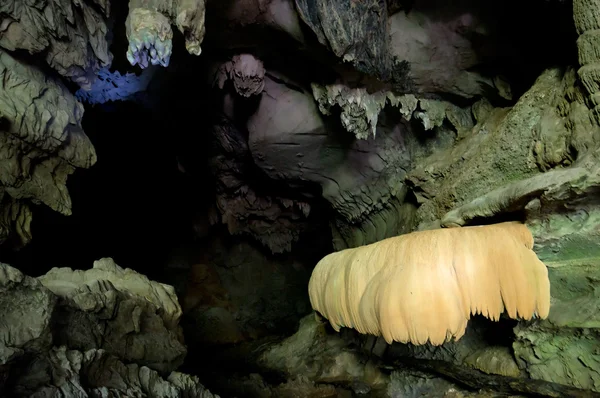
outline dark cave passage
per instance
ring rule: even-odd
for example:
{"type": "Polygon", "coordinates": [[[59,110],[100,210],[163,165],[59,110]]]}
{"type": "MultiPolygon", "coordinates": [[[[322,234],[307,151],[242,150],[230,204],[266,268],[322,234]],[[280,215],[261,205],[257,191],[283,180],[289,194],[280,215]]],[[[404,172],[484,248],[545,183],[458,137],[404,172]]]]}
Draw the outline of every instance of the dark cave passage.
{"type": "Polygon", "coordinates": [[[74,269],[88,269],[94,260],[104,257],[113,257],[117,264],[147,273],[151,278],[159,275],[167,260],[170,251],[178,241],[188,239],[193,232],[190,218],[198,201],[209,198],[211,193],[200,191],[201,184],[196,184],[178,170],[174,141],[167,122],[161,115],[134,104],[120,102],[86,109],[83,127],[97,149],[98,163],[88,170],[77,170],[67,181],[73,205],[72,216],[63,216],[43,206],[36,207],[37,216],[32,223],[33,243],[18,252],[3,251],[1,260],[15,265],[28,274],[38,276],[53,267],[70,267],[74,269]]]}

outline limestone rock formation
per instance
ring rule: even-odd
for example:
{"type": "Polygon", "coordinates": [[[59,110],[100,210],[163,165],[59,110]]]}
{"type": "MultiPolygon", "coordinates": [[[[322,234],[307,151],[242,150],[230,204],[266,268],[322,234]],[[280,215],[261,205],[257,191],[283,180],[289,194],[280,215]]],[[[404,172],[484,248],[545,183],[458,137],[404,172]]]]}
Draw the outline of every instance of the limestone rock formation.
{"type": "Polygon", "coordinates": [[[387,50],[389,40],[388,31],[387,9],[384,1],[370,0],[358,3],[349,3],[343,0],[321,1],[296,0],[296,5],[301,18],[312,30],[316,35],[320,43],[328,47],[338,57],[348,62],[352,62],[358,71],[371,75],[375,75],[386,81],[391,74],[391,62],[387,50]]]}
{"type": "Polygon", "coordinates": [[[2,121],[0,128],[0,199],[4,204],[0,222],[0,243],[10,238],[13,233],[17,234],[21,245],[27,244],[31,238],[30,224],[31,218],[30,204],[43,204],[64,215],[71,215],[71,201],[66,185],[66,178],[77,168],[90,168],[96,161],[95,149],[81,127],[81,122],[84,111],[83,107],[60,81],[47,77],[41,70],[14,58],[7,52],[0,50],[0,76],[2,76],[2,90],[0,90],[0,109],[2,121]]]}
{"type": "Polygon", "coordinates": [[[91,270],[74,272],[69,269],[56,269],[37,279],[26,276],[16,269],[0,263],[0,297],[2,317],[0,349],[0,392],[3,396],[28,397],[74,396],[78,397],[122,396],[175,397],[211,398],[216,397],[203,387],[197,378],[174,371],[185,353],[185,348],[179,341],[178,322],[181,311],[171,287],[154,282],[130,270],[124,270],[109,259],[101,259],[91,270]]]}
{"type": "Polygon", "coordinates": [[[214,133],[213,156],[210,161],[211,170],[217,178],[216,197],[216,206],[220,215],[220,222],[227,225],[228,230],[233,236],[244,233],[254,237],[274,253],[290,252],[293,243],[297,241],[304,228],[311,209],[310,204],[301,198],[288,197],[276,194],[268,194],[268,190],[260,189],[260,177],[254,170],[250,150],[242,134],[231,121],[223,117],[220,124],[214,127],[214,133]]]}
{"type": "Polygon", "coordinates": [[[179,324],[182,313],[174,289],[170,286],[151,281],[146,277],[128,269],[122,269],[109,258],[96,261],[92,269],[85,271],[74,271],[68,268],[54,269],[39,278],[43,285],[61,299],[59,309],[60,317],[57,321],[56,343],[84,351],[92,349],[102,349],[126,361],[142,364],[158,371],[167,373],[180,367],[187,352],[179,324]]]}
{"type": "Polygon", "coordinates": [[[315,34],[320,43],[326,46],[338,57],[345,62],[351,63],[357,71],[390,83],[399,93],[449,93],[467,98],[471,98],[495,90],[499,96],[507,96],[504,82],[499,77],[482,74],[475,69],[483,62],[481,49],[484,43],[492,48],[495,44],[490,36],[490,11],[482,9],[469,1],[449,4],[439,1],[429,1],[413,2],[406,11],[388,13],[387,2],[373,0],[352,5],[343,1],[317,1],[295,0],[299,13],[303,20],[315,34]]]}
{"type": "Polygon", "coordinates": [[[403,83],[407,86],[399,88],[411,89],[421,93],[451,93],[468,99],[490,90],[497,90],[492,77],[477,73],[476,68],[482,61],[478,46],[484,41],[488,46],[493,45],[487,34],[488,27],[485,23],[490,20],[480,12],[480,8],[469,2],[451,3],[436,1],[416,2],[410,13],[399,12],[389,16],[389,49],[395,65],[394,70],[401,70],[402,64],[406,64],[408,83],[403,83]]]}
{"type": "Polygon", "coordinates": [[[409,121],[413,118],[419,120],[426,131],[441,127],[447,121],[452,124],[461,138],[473,127],[473,118],[469,109],[459,107],[447,101],[422,98],[418,99],[414,94],[396,95],[392,92],[379,91],[371,94],[364,88],[353,89],[341,83],[323,86],[313,83],[312,88],[313,94],[319,106],[319,110],[325,115],[331,115],[333,106],[341,108],[340,120],[343,127],[359,139],[365,139],[372,135],[375,138],[380,114],[386,105],[396,108],[404,120],[409,121]]]}
{"type": "Polygon", "coordinates": [[[420,221],[426,224],[440,218],[449,210],[466,203],[492,190],[537,174],[539,170],[534,158],[533,150],[534,138],[540,134],[556,134],[543,131],[548,128],[562,129],[567,134],[566,126],[549,125],[542,123],[546,114],[556,111],[562,97],[561,87],[564,71],[553,69],[544,72],[529,91],[511,108],[495,108],[484,121],[477,124],[468,136],[458,142],[455,146],[440,153],[434,153],[429,157],[418,162],[418,166],[408,174],[407,181],[414,191],[421,204],[418,211],[420,221]]]}
{"type": "Polygon", "coordinates": [[[316,382],[323,381],[332,382],[345,380],[349,374],[353,376],[355,381],[359,381],[375,389],[382,386],[386,383],[387,377],[372,363],[363,361],[358,353],[339,349],[346,346],[346,342],[339,336],[332,337],[328,336],[323,325],[312,314],[302,319],[298,332],[281,343],[270,347],[261,353],[259,361],[263,366],[285,372],[289,375],[302,375],[316,382]]]}
{"type": "Polygon", "coordinates": [[[205,34],[205,0],[179,0],[175,1],[161,0],[146,1],[142,0],[130,0],[129,5],[129,12],[126,23],[127,35],[129,42],[129,47],[127,51],[127,58],[132,65],[139,64],[140,68],[145,68],[150,64],[168,66],[172,52],[172,45],[173,33],[171,25],[176,25],[179,31],[184,35],[186,48],[190,54],[200,55],[202,42],[205,34]]]}
{"type": "Polygon", "coordinates": [[[379,93],[371,95],[363,88],[351,89],[341,84],[326,86],[325,88],[313,83],[312,88],[314,97],[319,104],[319,110],[325,115],[330,115],[332,106],[337,105],[342,108],[340,119],[343,127],[349,132],[353,134],[359,139],[365,139],[370,136],[376,136],[376,128],[379,115],[386,102],[386,97],[385,93],[379,93]]]}
{"type": "Polygon", "coordinates": [[[592,104],[591,115],[596,121],[600,121],[600,116],[598,112],[598,94],[600,90],[599,72],[598,72],[600,57],[600,39],[599,35],[600,25],[600,13],[599,9],[600,3],[595,0],[573,0],[573,13],[575,25],[578,34],[580,35],[577,41],[580,68],[578,74],[589,95],[592,104]]]}
{"type": "Polygon", "coordinates": [[[10,51],[24,50],[30,54],[42,57],[48,65],[61,75],[72,80],[84,88],[89,88],[94,81],[99,68],[111,66],[112,57],[108,49],[107,34],[107,20],[110,14],[110,0],[43,0],[34,4],[18,0],[7,0],[0,3],[0,47],[10,51]]]}
{"type": "Polygon", "coordinates": [[[584,389],[600,392],[600,358],[595,348],[600,344],[598,310],[600,303],[600,295],[595,282],[598,278],[600,269],[597,221],[600,214],[596,197],[600,185],[599,172],[596,166],[569,184],[546,193],[540,200],[537,211],[530,215],[530,225],[536,239],[536,251],[541,259],[547,264],[552,288],[551,294],[553,302],[548,319],[532,328],[519,327],[515,329],[516,339],[513,345],[515,354],[519,364],[531,378],[552,381],[584,389]]]}
{"type": "Polygon", "coordinates": [[[176,372],[172,372],[167,378],[163,378],[154,370],[132,363],[125,364],[122,360],[102,350],[91,349],[85,352],[68,349],[64,346],[52,348],[46,356],[36,358],[30,366],[31,372],[24,375],[17,376],[17,387],[14,392],[16,397],[34,396],[39,397],[65,396],[72,397],[103,397],[107,396],[130,397],[163,397],[176,398],[184,396],[194,398],[218,398],[218,395],[213,395],[200,384],[197,378],[176,372]]]}
{"type": "Polygon", "coordinates": [[[249,144],[254,161],[270,178],[281,181],[302,181],[319,185],[325,198],[338,214],[332,226],[336,248],[362,244],[367,241],[374,241],[402,229],[405,219],[401,216],[387,213],[390,208],[400,207],[406,193],[402,180],[403,174],[409,166],[408,128],[401,125],[367,140],[355,140],[320,115],[309,93],[272,79],[267,76],[265,80],[265,92],[256,111],[248,120],[249,144]],[[355,237],[355,227],[359,230],[355,237]]]}
{"type": "MultiPolygon", "coordinates": [[[[57,298],[36,279],[26,276],[16,269],[5,264],[0,264],[0,291],[1,315],[3,320],[0,347],[0,365],[3,369],[3,374],[15,362],[25,356],[48,349],[52,343],[51,319],[53,310],[57,302],[57,298]]],[[[3,385],[0,381],[0,392],[3,385]]]]}

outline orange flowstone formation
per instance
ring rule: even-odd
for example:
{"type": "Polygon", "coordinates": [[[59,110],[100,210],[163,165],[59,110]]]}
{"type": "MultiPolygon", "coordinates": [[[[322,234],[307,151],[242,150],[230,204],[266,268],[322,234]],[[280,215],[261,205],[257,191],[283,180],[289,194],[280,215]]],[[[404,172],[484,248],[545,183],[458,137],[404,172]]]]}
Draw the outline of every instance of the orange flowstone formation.
{"type": "Polygon", "coordinates": [[[343,327],[356,329],[360,333],[381,336],[389,343],[394,341],[406,343],[439,345],[453,338],[457,340],[464,335],[471,314],[480,314],[496,322],[504,311],[513,319],[531,320],[534,316],[547,318],[550,306],[550,285],[547,268],[533,251],[533,237],[526,225],[515,222],[507,222],[492,225],[420,231],[387,239],[379,242],[330,254],[322,259],[314,269],[309,285],[309,295],[313,308],[329,320],[334,329],[338,331],[343,327]]]}

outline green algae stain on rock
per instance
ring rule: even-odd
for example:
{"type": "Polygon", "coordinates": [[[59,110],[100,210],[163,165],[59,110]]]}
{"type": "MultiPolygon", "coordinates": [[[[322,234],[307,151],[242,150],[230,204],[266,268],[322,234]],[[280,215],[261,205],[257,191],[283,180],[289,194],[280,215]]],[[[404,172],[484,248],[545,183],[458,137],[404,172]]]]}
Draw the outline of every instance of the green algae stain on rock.
{"type": "Polygon", "coordinates": [[[587,329],[572,329],[566,328],[558,329],[540,326],[528,327],[518,326],[515,330],[517,339],[513,345],[515,355],[520,366],[525,369],[531,378],[549,381],[595,391],[600,391],[600,357],[599,346],[600,336],[597,330],[587,329]]]}
{"type": "Polygon", "coordinates": [[[536,241],[534,249],[540,259],[547,265],[551,286],[551,309],[548,319],[539,322],[522,323],[515,328],[516,341],[512,344],[518,365],[532,378],[555,382],[576,387],[600,392],[600,210],[589,204],[577,204],[572,202],[564,207],[568,212],[554,213],[528,223],[536,241]]]}

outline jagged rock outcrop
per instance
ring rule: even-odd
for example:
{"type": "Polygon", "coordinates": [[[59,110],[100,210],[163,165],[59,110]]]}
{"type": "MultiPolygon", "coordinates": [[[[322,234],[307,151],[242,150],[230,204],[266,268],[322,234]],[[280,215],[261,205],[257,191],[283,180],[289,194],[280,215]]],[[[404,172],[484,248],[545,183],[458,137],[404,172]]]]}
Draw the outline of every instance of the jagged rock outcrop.
{"type": "MultiPolygon", "coordinates": [[[[338,335],[328,334],[324,323],[316,321],[314,313],[302,318],[297,332],[291,336],[282,340],[268,339],[245,345],[222,350],[220,359],[225,361],[237,358],[243,353],[244,362],[250,363],[257,372],[245,378],[227,380],[227,393],[233,396],[246,394],[261,397],[282,396],[286,397],[303,396],[307,392],[321,393],[325,396],[338,396],[349,393],[353,390],[359,394],[368,394],[375,397],[385,397],[384,393],[390,378],[373,362],[368,360],[361,352],[348,346],[347,342],[338,335]],[[260,376],[266,372],[288,382],[272,386],[260,376]]],[[[221,379],[224,375],[214,374],[215,379],[221,379]]]]}
{"type": "MultiPolygon", "coordinates": [[[[298,332],[282,341],[266,341],[242,348],[238,347],[222,351],[224,359],[235,358],[242,352],[250,352],[245,357],[257,370],[289,380],[296,378],[298,384],[307,392],[319,385],[322,389],[333,384],[341,395],[345,389],[352,391],[357,395],[366,395],[376,397],[416,396],[440,396],[485,397],[534,395],[576,397],[596,397],[595,393],[549,381],[529,379],[520,374],[514,359],[506,347],[492,347],[484,351],[471,349],[467,361],[472,363],[455,365],[439,359],[416,359],[409,357],[402,359],[395,353],[368,355],[371,348],[363,343],[371,338],[359,337],[352,331],[345,329],[339,334],[330,330],[312,314],[302,319],[298,332]],[[487,358],[491,363],[476,363],[479,357],[487,358]]],[[[227,380],[228,392],[233,395],[242,391],[252,391],[252,396],[267,396],[273,389],[259,375],[254,374],[245,379],[227,380]]],[[[469,346],[464,346],[463,354],[469,352],[469,346]]],[[[424,351],[422,357],[428,357],[424,351]]],[[[213,375],[218,379],[221,375],[213,375]]]]}
{"type": "Polygon", "coordinates": [[[107,20],[110,14],[110,0],[44,0],[33,3],[16,0],[7,0],[0,3],[0,47],[10,51],[23,50],[31,54],[42,57],[48,65],[61,75],[72,80],[85,89],[91,86],[99,69],[105,67],[109,67],[112,61],[112,54],[108,51],[107,34],[107,20]]]}
{"type": "MultiPolygon", "coordinates": [[[[418,210],[419,217],[424,226],[442,217],[448,211],[502,186],[534,176],[540,172],[534,153],[534,148],[539,148],[539,137],[553,137],[559,135],[572,135],[565,124],[544,123],[563,103],[564,94],[562,82],[566,71],[558,69],[549,69],[540,76],[530,90],[511,108],[496,108],[490,112],[488,117],[474,127],[469,134],[450,149],[440,152],[435,152],[427,158],[417,161],[415,169],[408,174],[407,181],[414,191],[421,205],[418,210]]],[[[564,160],[568,156],[570,145],[566,142],[561,156],[564,160]]]]}
{"type": "Polygon", "coordinates": [[[347,62],[351,62],[358,71],[387,80],[391,77],[391,60],[387,52],[389,42],[388,29],[388,19],[386,2],[378,0],[370,0],[352,3],[342,0],[322,1],[296,0],[297,9],[302,19],[316,35],[320,43],[326,46],[340,59],[347,62]]]}
{"type": "Polygon", "coordinates": [[[342,349],[348,345],[341,336],[328,335],[324,324],[316,320],[315,316],[311,314],[302,319],[297,333],[278,344],[265,347],[259,356],[258,363],[267,368],[286,373],[289,378],[299,374],[316,382],[324,382],[333,383],[337,381],[344,382],[351,374],[354,382],[361,382],[374,389],[384,386],[388,380],[386,375],[372,362],[366,361],[361,357],[360,352],[342,349]]]}
{"type": "Polygon", "coordinates": [[[16,233],[18,238],[15,242],[18,247],[27,244],[31,238],[30,224],[31,218],[30,203],[43,204],[64,215],[71,215],[71,201],[66,185],[67,177],[77,168],[90,168],[96,161],[95,149],[81,127],[84,108],[60,81],[47,77],[41,70],[14,58],[7,52],[0,50],[0,75],[2,79],[2,89],[0,93],[1,122],[0,127],[0,200],[3,205],[0,215],[0,243],[4,242],[16,233]]]}
{"type": "Polygon", "coordinates": [[[590,116],[596,120],[596,123],[600,123],[600,14],[600,2],[596,0],[573,0],[573,13],[576,30],[579,35],[577,42],[580,68],[578,74],[589,96],[591,102],[590,107],[590,116]]]}
{"type": "MultiPolygon", "coordinates": [[[[312,197],[316,186],[320,186],[324,198],[331,204],[338,215],[331,224],[336,248],[354,246],[395,235],[411,227],[414,208],[403,201],[407,191],[401,181],[410,163],[409,127],[401,124],[387,127],[378,136],[357,141],[320,115],[309,93],[293,82],[274,71],[262,76],[262,93],[256,101],[257,109],[246,121],[248,138],[234,126],[235,121],[243,113],[246,99],[233,95],[229,86],[219,85],[226,90],[223,96],[223,111],[226,116],[213,129],[218,154],[210,161],[212,173],[218,178],[217,205],[222,219],[233,233],[244,232],[255,237],[274,252],[289,251],[290,244],[298,239],[304,221],[309,215],[312,197]],[[291,184],[300,196],[277,199],[269,197],[268,190],[244,181],[265,181],[269,180],[276,180],[280,191],[291,184]]],[[[391,97],[394,105],[411,106],[411,99],[391,97]]],[[[216,79],[223,76],[217,72],[216,79]]]]}
{"type": "Polygon", "coordinates": [[[85,271],[74,271],[68,268],[55,268],[39,278],[43,285],[61,299],[57,310],[60,315],[56,321],[55,343],[83,351],[94,349],[102,349],[128,362],[138,363],[161,372],[167,373],[174,370],[182,364],[187,353],[179,323],[182,312],[174,289],[170,286],[151,281],[146,277],[131,270],[120,268],[110,257],[95,262],[92,269],[85,271]]]}
{"type": "Polygon", "coordinates": [[[476,219],[489,219],[502,214],[514,212],[525,209],[532,213],[539,211],[541,201],[546,202],[559,195],[576,198],[575,192],[586,191],[595,186],[598,176],[590,173],[587,169],[579,167],[554,170],[512,183],[492,191],[476,199],[445,214],[441,221],[441,226],[446,227],[464,226],[476,219]]]}
{"type": "MultiPolygon", "coordinates": [[[[51,316],[58,300],[51,292],[44,288],[39,281],[23,274],[16,269],[0,262],[0,315],[2,319],[2,330],[0,342],[0,367],[7,368],[24,357],[48,349],[52,344],[51,316]]],[[[0,392],[4,383],[0,381],[0,392]]]]}
{"type": "Polygon", "coordinates": [[[491,9],[484,9],[469,1],[450,4],[438,1],[413,2],[404,10],[388,14],[389,2],[375,0],[351,4],[344,1],[316,1],[296,0],[298,11],[303,20],[316,35],[320,43],[324,45],[342,61],[351,63],[356,71],[379,78],[400,94],[447,93],[467,98],[472,98],[494,91],[498,97],[510,97],[510,92],[504,80],[497,76],[487,76],[476,69],[486,62],[482,49],[484,46],[493,47],[495,43],[489,28],[491,9]]]}
{"type": "MultiPolygon", "coordinates": [[[[260,368],[286,381],[273,387],[257,374],[240,382],[268,396],[293,396],[299,392],[332,396],[341,389],[371,396],[469,394],[442,380],[396,369],[388,378],[380,367],[388,359],[424,361],[433,370],[471,382],[497,386],[517,385],[526,394],[528,385],[553,390],[556,383],[600,392],[599,321],[598,199],[600,175],[597,165],[600,140],[598,60],[600,54],[598,0],[574,0],[580,68],[548,68],[514,106],[511,88],[498,74],[519,56],[495,64],[482,52],[494,50],[491,7],[475,7],[475,0],[449,4],[438,0],[416,2],[388,1],[233,0],[209,2],[214,56],[232,60],[223,65],[215,94],[223,106],[214,126],[197,132],[213,138],[207,165],[216,185],[195,181],[216,201],[212,224],[226,224],[229,234],[251,236],[274,253],[288,252],[308,229],[317,209],[327,208],[335,249],[363,245],[418,228],[457,227],[504,218],[524,218],[536,237],[536,252],[549,267],[554,305],[547,321],[508,325],[501,343],[489,343],[486,324],[474,325],[461,341],[436,348],[395,345],[384,350],[379,340],[331,334],[310,316],[295,335],[278,343],[268,342],[252,352],[260,368]],[[355,348],[360,342],[367,351],[386,351],[369,359],[355,348]],[[316,45],[305,23],[325,48],[316,45]],[[285,32],[288,38],[278,37],[272,28],[285,32]],[[289,45],[287,54],[278,58],[280,49],[289,45]],[[300,71],[308,65],[318,72],[300,71]]],[[[88,272],[57,268],[36,280],[0,264],[0,396],[210,396],[195,378],[174,372],[186,353],[179,321],[182,315],[174,290],[102,259],[88,272]]],[[[94,149],[81,129],[82,107],[62,84],[46,75],[56,73],[81,85],[77,97],[90,103],[131,99],[146,87],[153,71],[149,67],[141,76],[111,71],[107,39],[108,0],[40,0],[33,3],[7,0],[0,7],[0,72],[4,86],[0,95],[0,243],[15,238],[21,246],[31,240],[31,204],[44,204],[67,216],[72,210],[65,179],[74,169],[91,167],[96,161],[94,149]],[[51,66],[47,73],[34,67],[36,57],[51,66]]],[[[206,239],[213,247],[209,255],[183,271],[181,295],[186,309],[185,325],[195,346],[246,343],[289,329],[308,311],[303,293],[307,270],[296,262],[266,261],[255,247],[243,242],[229,245],[206,239]]],[[[143,67],[169,65],[174,38],[173,24],[182,32],[188,53],[200,55],[205,33],[205,0],[131,0],[126,25],[129,63],[143,67]]],[[[186,109],[205,110],[192,104],[186,109]]]]}
{"type": "MultiPolygon", "coordinates": [[[[408,179],[421,205],[418,211],[422,228],[431,228],[439,218],[443,226],[459,226],[482,222],[516,212],[522,212],[536,239],[536,252],[548,266],[552,287],[552,308],[549,320],[517,324],[513,346],[490,346],[476,329],[471,329],[464,341],[446,344],[439,348],[419,348],[395,345],[387,354],[433,361],[427,368],[436,369],[435,360],[510,378],[527,378],[562,384],[547,388],[560,389],[572,387],[598,391],[600,361],[592,348],[598,344],[597,302],[599,295],[593,285],[597,272],[597,196],[599,180],[597,163],[598,130],[588,115],[583,97],[574,76],[573,68],[546,70],[513,108],[495,109],[484,101],[474,104],[472,110],[476,125],[462,124],[463,130],[456,137],[456,144],[447,150],[436,149],[427,156],[417,155],[415,159],[416,169],[408,173],[408,179]]],[[[448,113],[435,111],[431,120],[442,120],[448,113]]]]}
{"type": "MultiPolygon", "coordinates": [[[[387,97],[385,92],[380,92],[373,94],[369,94],[365,88],[352,89],[342,84],[329,85],[325,87],[313,83],[311,88],[316,101],[318,102],[320,112],[327,116],[333,114],[331,109],[335,104],[341,108],[340,120],[343,127],[349,132],[353,134],[359,139],[365,139],[372,135],[376,137],[376,131],[379,114],[385,105],[387,97]]],[[[407,111],[410,113],[415,109],[407,111]]],[[[410,107],[411,104],[406,104],[410,107]]]]}
{"type": "Polygon", "coordinates": [[[92,349],[85,352],[68,349],[64,346],[52,348],[47,355],[36,358],[28,368],[29,372],[16,376],[16,387],[14,391],[14,397],[53,397],[57,396],[74,397],[140,397],[159,398],[163,397],[176,398],[182,397],[197,398],[218,398],[202,386],[197,378],[177,372],[172,372],[165,378],[161,377],[156,371],[134,363],[126,363],[103,350],[92,349]]]}
{"type": "Polygon", "coordinates": [[[137,64],[142,68],[146,68],[149,64],[156,65],[168,66],[172,52],[172,45],[173,33],[171,25],[175,25],[184,36],[187,51],[191,54],[200,55],[202,42],[205,34],[205,0],[129,0],[129,12],[126,22],[126,32],[129,43],[129,47],[127,51],[127,59],[133,65],[137,64]]]}
{"type": "Polygon", "coordinates": [[[5,264],[0,264],[0,310],[3,321],[0,327],[0,391],[3,396],[28,397],[51,397],[55,396],[94,397],[116,396],[125,397],[182,397],[213,398],[212,394],[202,386],[197,378],[174,371],[185,354],[185,348],[181,343],[178,323],[181,311],[172,287],[153,282],[138,273],[120,268],[110,259],[103,259],[94,263],[94,268],[87,271],[73,271],[69,269],[55,269],[40,278],[34,279],[5,264]]]}

